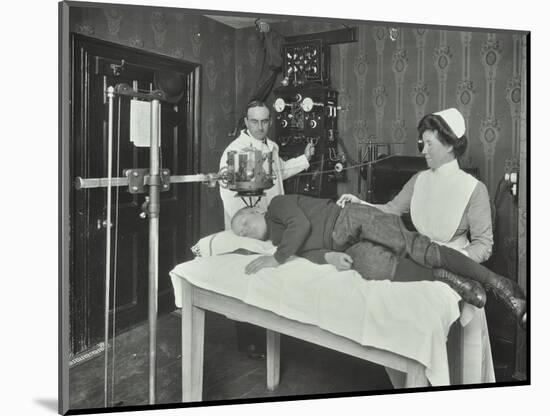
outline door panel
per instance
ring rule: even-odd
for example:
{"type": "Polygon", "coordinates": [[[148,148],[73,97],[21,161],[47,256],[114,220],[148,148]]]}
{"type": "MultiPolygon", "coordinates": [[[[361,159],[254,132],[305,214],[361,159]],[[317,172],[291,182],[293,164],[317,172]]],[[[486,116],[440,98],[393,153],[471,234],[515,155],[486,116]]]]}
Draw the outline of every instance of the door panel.
{"type": "MultiPolygon", "coordinates": [[[[71,139],[72,177],[94,178],[107,177],[108,133],[108,108],[105,87],[125,83],[140,90],[148,91],[152,89],[155,70],[169,70],[181,74],[186,92],[176,105],[161,103],[161,167],[170,169],[172,174],[196,173],[198,165],[190,162],[189,154],[199,154],[196,126],[198,103],[190,98],[196,95],[198,73],[195,65],[97,40],[75,35],[73,42],[73,96],[72,109],[73,135],[71,139]],[[120,65],[123,59],[125,64],[115,72],[112,65],[120,65]]],[[[73,255],[71,279],[71,344],[73,355],[103,340],[104,327],[105,243],[107,228],[105,223],[107,196],[105,187],[78,191],[72,190],[73,214],[71,246],[73,255]]],[[[111,300],[116,293],[115,303],[110,305],[111,313],[116,313],[116,328],[118,333],[147,319],[148,287],[148,220],[139,217],[146,194],[129,194],[127,187],[114,187],[112,192],[111,263],[111,300]]],[[[175,265],[190,258],[190,246],[198,237],[197,220],[199,211],[198,184],[180,184],[161,194],[159,245],[159,313],[174,309],[172,289],[168,273],[175,265]]],[[[137,148],[129,140],[130,98],[115,96],[114,102],[113,145],[113,177],[121,177],[126,168],[149,168],[149,148],[137,148]]]]}

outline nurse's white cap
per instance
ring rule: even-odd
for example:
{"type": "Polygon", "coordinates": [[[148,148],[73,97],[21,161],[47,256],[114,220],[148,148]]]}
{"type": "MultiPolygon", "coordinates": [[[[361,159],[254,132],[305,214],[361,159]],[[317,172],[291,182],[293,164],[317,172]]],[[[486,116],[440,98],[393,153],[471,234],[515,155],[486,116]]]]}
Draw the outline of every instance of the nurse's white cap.
{"type": "Polygon", "coordinates": [[[465,133],[466,129],[465,125],[465,121],[461,113],[455,108],[451,108],[436,112],[432,114],[438,115],[444,119],[444,120],[458,138],[461,138],[465,133]]]}

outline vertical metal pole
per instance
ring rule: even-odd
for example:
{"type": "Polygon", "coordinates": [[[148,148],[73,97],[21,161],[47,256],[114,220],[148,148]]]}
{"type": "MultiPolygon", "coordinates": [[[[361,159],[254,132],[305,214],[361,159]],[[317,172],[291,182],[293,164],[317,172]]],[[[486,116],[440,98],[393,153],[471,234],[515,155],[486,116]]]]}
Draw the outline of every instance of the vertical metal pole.
{"type": "Polygon", "coordinates": [[[108,395],[108,361],[109,339],[109,320],[110,286],[110,272],[111,232],[111,199],[112,177],[112,142],[113,120],[113,108],[114,88],[110,86],[107,90],[108,100],[108,150],[107,173],[108,180],[107,189],[107,203],[106,207],[107,211],[106,226],[106,254],[105,277],[105,299],[104,322],[104,341],[105,345],[104,354],[104,406],[107,407],[108,395]]]}
{"type": "Polygon", "coordinates": [[[160,206],[159,202],[160,186],[160,155],[159,151],[160,135],[160,119],[159,115],[160,103],[157,99],[151,102],[151,137],[150,160],[150,174],[151,180],[149,190],[149,203],[148,207],[149,215],[149,276],[148,297],[149,301],[148,308],[149,332],[149,404],[155,404],[156,399],[155,395],[156,389],[156,348],[157,326],[158,298],[158,258],[159,236],[159,218],[160,206]]]}

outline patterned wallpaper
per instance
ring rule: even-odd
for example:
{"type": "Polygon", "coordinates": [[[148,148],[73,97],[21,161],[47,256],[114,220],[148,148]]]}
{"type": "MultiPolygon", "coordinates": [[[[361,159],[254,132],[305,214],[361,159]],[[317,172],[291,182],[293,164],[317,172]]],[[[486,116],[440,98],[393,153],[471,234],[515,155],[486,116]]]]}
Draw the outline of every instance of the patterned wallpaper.
{"type": "MultiPolygon", "coordinates": [[[[525,36],[509,32],[458,31],[394,26],[397,30],[393,41],[388,34],[389,27],[353,23],[358,29],[358,42],[331,46],[331,85],[339,91],[339,135],[352,157],[356,157],[358,150],[366,140],[394,143],[394,153],[416,156],[416,124],[423,114],[452,106],[458,107],[466,117],[469,146],[463,161],[463,165],[478,167],[492,197],[507,167],[517,164],[521,155],[525,160],[526,123],[524,106],[525,102],[525,36]]],[[[264,55],[262,42],[255,28],[234,29],[206,17],[175,9],[136,7],[71,8],[71,30],[91,36],[202,64],[202,143],[201,166],[203,172],[217,171],[220,153],[231,140],[230,135],[245,105],[257,86],[264,55]]],[[[284,36],[312,33],[344,28],[342,24],[315,19],[295,18],[271,25],[271,29],[284,36]]],[[[204,209],[201,219],[201,234],[222,229],[221,203],[217,191],[203,188],[201,200],[204,209]]],[[[346,183],[339,184],[339,192],[358,192],[358,174],[351,172],[346,183]]],[[[520,224],[511,220],[510,233],[515,237],[520,224]]]]}

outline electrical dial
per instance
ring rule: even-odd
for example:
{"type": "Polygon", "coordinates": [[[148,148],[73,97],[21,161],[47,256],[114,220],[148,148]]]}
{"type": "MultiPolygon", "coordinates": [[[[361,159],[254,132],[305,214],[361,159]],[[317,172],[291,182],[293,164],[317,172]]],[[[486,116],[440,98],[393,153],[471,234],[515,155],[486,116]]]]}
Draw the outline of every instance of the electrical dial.
{"type": "Polygon", "coordinates": [[[283,111],[284,111],[286,104],[284,99],[279,97],[275,100],[274,105],[273,104],[275,110],[279,113],[283,111]]]}
{"type": "Polygon", "coordinates": [[[309,97],[305,97],[307,98],[304,98],[301,104],[302,109],[306,112],[310,112],[313,108],[314,103],[312,99],[309,97]]]}

